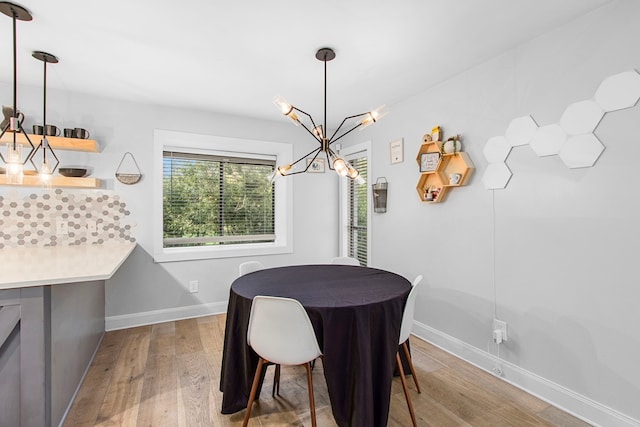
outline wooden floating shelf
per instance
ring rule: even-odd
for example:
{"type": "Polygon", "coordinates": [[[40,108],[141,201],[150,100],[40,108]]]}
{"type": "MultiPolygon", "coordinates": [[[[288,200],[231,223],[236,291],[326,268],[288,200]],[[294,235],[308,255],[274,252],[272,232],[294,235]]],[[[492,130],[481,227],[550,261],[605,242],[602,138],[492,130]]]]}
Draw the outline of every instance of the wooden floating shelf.
{"type": "MultiPolygon", "coordinates": [[[[63,150],[89,152],[99,152],[99,148],[97,143],[95,140],[75,138],[48,136],[47,139],[51,147],[55,150],[63,150]]],[[[33,146],[37,147],[41,140],[42,135],[27,134],[33,146]]],[[[6,132],[0,140],[1,143],[13,142],[13,132],[6,132]]],[[[18,133],[16,136],[16,142],[22,145],[28,145],[27,139],[23,133],[18,133]]]]}
{"type": "MultiPolygon", "coordinates": [[[[101,184],[100,179],[94,178],[81,178],[75,177],[53,176],[50,179],[51,187],[83,188],[92,188],[90,189],[100,188],[101,184]]],[[[43,184],[38,175],[24,175],[21,184],[12,184],[6,182],[6,177],[4,174],[0,174],[0,185],[21,186],[41,187],[43,184]]]]}

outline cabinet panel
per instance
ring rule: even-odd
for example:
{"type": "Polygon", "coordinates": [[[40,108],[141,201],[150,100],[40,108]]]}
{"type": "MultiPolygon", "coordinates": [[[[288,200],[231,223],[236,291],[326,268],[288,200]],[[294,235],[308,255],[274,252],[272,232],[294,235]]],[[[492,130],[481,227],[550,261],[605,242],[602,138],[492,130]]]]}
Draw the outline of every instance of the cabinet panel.
{"type": "Polygon", "coordinates": [[[14,427],[20,425],[20,330],[19,315],[20,309],[19,305],[4,305],[0,299],[0,327],[3,336],[0,337],[0,427],[14,427]],[[16,320],[16,311],[18,319],[16,320]]]}

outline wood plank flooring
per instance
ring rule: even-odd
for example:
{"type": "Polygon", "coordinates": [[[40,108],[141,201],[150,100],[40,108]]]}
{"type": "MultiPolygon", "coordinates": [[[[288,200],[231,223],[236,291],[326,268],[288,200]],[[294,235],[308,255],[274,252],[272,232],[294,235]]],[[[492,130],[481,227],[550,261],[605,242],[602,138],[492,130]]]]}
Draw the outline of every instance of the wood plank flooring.
{"type": "MultiPolygon", "coordinates": [[[[64,427],[101,426],[178,426],[182,427],[207,426],[223,427],[242,425],[244,410],[228,416],[220,413],[222,395],[219,386],[225,315],[216,315],[105,333],[102,343],[65,421],[64,427]]],[[[407,377],[418,425],[439,427],[458,426],[545,426],[584,427],[588,424],[500,380],[421,340],[411,337],[413,360],[422,391],[419,395],[411,378],[407,377]]],[[[281,395],[273,399],[270,394],[274,368],[270,367],[266,377],[262,395],[253,408],[249,426],[311,426],[305,372],[302,367],[283,367],[281,377],[281,395]]],[[[322,362],[315,364],[313,376],[318,427],[335,427],[322,370],[322,362]]],[[[410,426],[411,422],[399,378],[394,378],[388,426],[410,426]]]]}

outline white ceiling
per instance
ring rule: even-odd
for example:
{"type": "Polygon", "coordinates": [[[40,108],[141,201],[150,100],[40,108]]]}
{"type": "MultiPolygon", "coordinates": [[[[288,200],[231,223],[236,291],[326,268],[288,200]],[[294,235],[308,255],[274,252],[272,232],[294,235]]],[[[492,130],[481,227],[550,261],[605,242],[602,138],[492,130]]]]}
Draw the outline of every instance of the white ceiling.
{"type": "MultiPolygon", "coordinates": [[[[42,63],[31,57],[32,50],[42,50],[58,56],[60,63],[48,66],[48,87],[148,103],[161,104],[275,120],[281,119],[271,101],[278,94],[321,121],[323,112],[323,64],[314,58],[316,49],[327,46],[336,50],[337,58],[328,64],[328,95],[329,125],[348,115],[364,112],[384,103],[393,108],[393,104],[489,58],[603,5],[612,0],[329,0],[312,2],[307,0],[248,0],[242,1],[184,0],[177,2],[162,0],[20,0],[15,2],[29,9],[34,19],[29,22],[18,21],[18,79],[21,84],[42,85],[42,63]]],[[[11,18],[0,15],[0,81],[10,82],[12,78],[11,18]]],[[[12,99],[0,99],[0,104],[11,105],[12,99]]]]}

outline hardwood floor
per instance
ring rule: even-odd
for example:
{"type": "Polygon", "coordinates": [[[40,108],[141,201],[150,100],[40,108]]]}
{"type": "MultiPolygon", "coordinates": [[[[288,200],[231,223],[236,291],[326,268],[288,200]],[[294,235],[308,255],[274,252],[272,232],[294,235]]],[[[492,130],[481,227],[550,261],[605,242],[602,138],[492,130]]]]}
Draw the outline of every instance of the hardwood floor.
{"type": "MultiPolygon", "coordinates": [[[[220,414],[222,393],[218,391],[225,320],[224,314],[105,333],[102,343],[65,421],[65,427],[88,426],[240,426],[245,411],[229,415],[220,414]]],[[[407,378],[418,426],[545,426],[584,427],[588,424],[490,375],[423,341],[411,337],[413,359],[422,391],[419,395],[411,378],[407,378]]],[[[254,405],[249,426],[310,426],[305,370],[300,367],[283,367],[281,377],[281,395],[273,399],[270,394],[274,368],[270,366],[260,400],[254,405]]],[[[335,427],[320,361],[314,368],[313,377],[318,426],[335,427]]],[[[394,378],[388,426],[411,426],[411,421],[399,378],[394,378]]]]}

